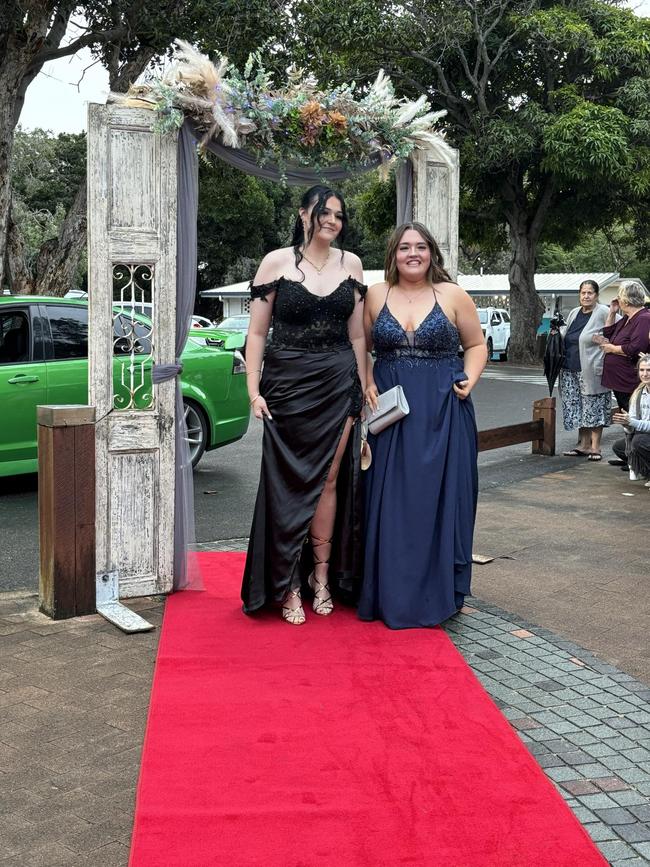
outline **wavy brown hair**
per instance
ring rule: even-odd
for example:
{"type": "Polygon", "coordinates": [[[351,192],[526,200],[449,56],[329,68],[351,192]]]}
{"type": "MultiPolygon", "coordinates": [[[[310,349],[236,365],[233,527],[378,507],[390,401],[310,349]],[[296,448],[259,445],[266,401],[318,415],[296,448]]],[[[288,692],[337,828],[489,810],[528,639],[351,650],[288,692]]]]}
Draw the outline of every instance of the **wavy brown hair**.
{"type": "Polygon", "coordinates": [[[405,231],[414,230],[419,233],[428,246],[430,253],[430,264],[427,273],[427,280],[432,284],[442,282],[454,282],[444,267],[444,260],[437,243],[430,232],[421,222],[409,222],[401,225],[394,230],[389,239],[386,252],[384,270],[384,278],[390,287],[399,284],[399,278],[396,257],[398,248],[405,231]]]}

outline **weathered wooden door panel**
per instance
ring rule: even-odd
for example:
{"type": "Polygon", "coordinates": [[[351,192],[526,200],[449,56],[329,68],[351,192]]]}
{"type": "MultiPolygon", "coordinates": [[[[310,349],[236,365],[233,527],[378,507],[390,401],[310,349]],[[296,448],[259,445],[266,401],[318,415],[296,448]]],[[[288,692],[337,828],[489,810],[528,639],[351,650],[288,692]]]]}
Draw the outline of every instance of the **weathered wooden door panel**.
{"type": "Polygon", "coordinates": [[[439,246],[443,255],[447,270],[454,279],[457,275],[458,263],[459,169],[459,152],[442,142],[425,150],[416,150],[412,156],[413,166],[413,201],[414,219],[424,224],[431,231],[439,246]]]}
{"type": "Polygon", "coordinates": [[[173,577],[174,473],[175,440],[174,427],[175,383],[170,381],[154,387],[151,382],[151,363],[174,363],[175,334],[176,214],[176,138],[161,138],[151,130],[151,112],[110,106],[89,106],[88,224],[89,232],[89,402],[96,407],[96,467],[97,573],[118,572],[121,597],[170,591],[173,577]],[[151,324],[141,318],[149,315],[151,324]]]}

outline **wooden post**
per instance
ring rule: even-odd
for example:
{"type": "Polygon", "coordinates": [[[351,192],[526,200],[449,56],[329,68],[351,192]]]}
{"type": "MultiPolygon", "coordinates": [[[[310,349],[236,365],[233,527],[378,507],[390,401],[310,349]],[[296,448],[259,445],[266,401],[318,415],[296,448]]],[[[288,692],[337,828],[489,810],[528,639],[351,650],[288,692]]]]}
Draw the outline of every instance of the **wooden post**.
{"type": "Polygon", "coordinates": [[[40,562],[39,595],[40,610],[55,620],[94,613],[95,606],[95,408],[90,406],[37,406],[38,434],[40,562]]]}
{"type": "Polygon", "coordinates": [[[556,445],[556,397],[550,397],[534,401],[533,408],[533,421],[543,420],[543,438],[533,441],[532,454],[540,454],[548,456],[554,456],[556,445]]]}

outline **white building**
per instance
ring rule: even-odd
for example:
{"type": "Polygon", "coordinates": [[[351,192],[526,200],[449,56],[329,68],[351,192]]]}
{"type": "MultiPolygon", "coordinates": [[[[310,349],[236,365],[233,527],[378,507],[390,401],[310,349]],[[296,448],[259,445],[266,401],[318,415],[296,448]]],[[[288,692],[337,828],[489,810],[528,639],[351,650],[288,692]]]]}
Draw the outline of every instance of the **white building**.
{"type": "MultiPolygon", "coordinates": [[[[600,302],[607,304],[615,297],[622,279],[617,272],[601,273],[561,273],[537,274],[535,278],[536,289],[545,305],[547,316],[555,309],[556,301],[560,299],[559,305],[565,314],[578,304],[578,290],[581,282],[587,279],[595,280],[600,286],[600,302]]],[[[478,306],[494,306],[508,308],[510,290],[507,274],[459,274],[458,283],[469,292],[478,306]]],[[[223,302],[223,318],[249,312],[249,280],[200,292],[202,298],[216,298],[223,302]]],[[[383,270],[371,270],[364,273],[365,280],[368,285],[383,281],[383,270]]]]}

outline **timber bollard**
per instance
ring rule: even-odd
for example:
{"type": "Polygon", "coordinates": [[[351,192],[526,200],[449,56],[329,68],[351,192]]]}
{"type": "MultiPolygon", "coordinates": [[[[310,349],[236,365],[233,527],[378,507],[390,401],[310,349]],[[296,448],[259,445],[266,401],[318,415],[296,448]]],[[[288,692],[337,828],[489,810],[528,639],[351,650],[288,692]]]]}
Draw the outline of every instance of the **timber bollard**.
{"type": "Polygon", "coordinates": [[[55,620],[95,613],[95,407],[75,405],[37,406],[39,486],[38,494],[40,550],[39,609],[55,620]]]}
{"type": "Polygon", "coordinates": [[[533,406],[533,421],[539,420],[543,421],[543,435],[540,439],[533,441],[532,454],[540,454],[548,456],[554,456],[556,445],[556,401],[555,397],[549,397],[534,401],[533,406]]]}
{"type": "Polygon", "coordinates": [[[520,443],[532,442],[532,453],[553,456],[555,452],[555,429],[556,419],[555,398],[545,398],[533,402],[533,420],[478,432],[478,450],[483,451],[501,448],[520,443]]]}

